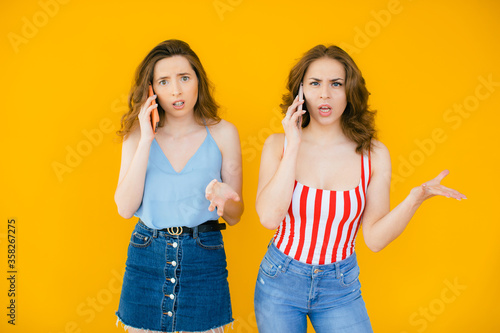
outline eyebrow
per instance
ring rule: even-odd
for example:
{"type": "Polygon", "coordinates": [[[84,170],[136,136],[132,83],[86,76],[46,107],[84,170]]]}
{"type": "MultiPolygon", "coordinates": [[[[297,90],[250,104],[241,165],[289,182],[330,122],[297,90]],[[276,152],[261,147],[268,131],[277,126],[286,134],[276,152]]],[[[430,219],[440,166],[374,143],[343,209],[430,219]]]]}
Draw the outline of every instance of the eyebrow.
{"type": "MultiPolygon", "coordinates": [[[[177,76],[193,75],[190,73],[184,72],[182,73],[178,73],[177,76]]],[[[157,78],[157,80],[166,79],[170,78],[170,76],[164,76],[157,78]]]]}
{"type": "MultiPolygon", "coordinates": [[[[344,81],[344,79],[339,77],[340,78],[336,78],[328,81],[332,82],[341,80],[344,81]]],[[[323,80],[316,78],[312,77],[308,79],[316,81],[321,81],[323,80]]]]}

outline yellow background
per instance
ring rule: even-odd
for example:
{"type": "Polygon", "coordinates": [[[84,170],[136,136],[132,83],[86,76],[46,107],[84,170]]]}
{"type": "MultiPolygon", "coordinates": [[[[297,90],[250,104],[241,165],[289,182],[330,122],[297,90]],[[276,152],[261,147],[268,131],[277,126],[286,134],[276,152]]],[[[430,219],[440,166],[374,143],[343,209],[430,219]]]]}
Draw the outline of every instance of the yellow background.
{"type": "Polygon", "coordinates": [[[253,290],[260,260],[273,233],[260,226],[254,207],[261,148],[267,135],[280,130],[280,118],[277,111],[290,67],[307,50],[318,43],[337,44],[349,51],[363,72],[377,116],[378,135],[391,152],[395,180],[391,199],[392,207],[401,202],[411,189],[447,168],[451,171],[444,183],[465,193],[469,199],[461,202],[437,197],[424,204],[401,237],[380,253],[369,252],[360,234],[357,244],[363,294],[375,332],[499,332],[499,223],[498,132],[500,93],[499,3],[493,0],[468,2],[419,0],[333,1],[260,1],[238,0],[180,1],[28,1],[4,2],[0,5],[0,89],[2,108],[0,162],[1,201],[0,206],[0,332],[122,332],[115,322],[128,241],[136,219],[126,221],[118,215],[113,196],[118,177],[121,147],[114,139],[136,67],[150,49],[163,40],[174,38],[186,40],[200,57],[215,87],[223,118],[237,125],[243,146],[245,211],[241,223],[224,232],[235,322],[234,332],[257,332],[253,314],[253,290]],[[16,218],[17,235],[16,326],[7,325],[7,219],[16,218]],[[53,165],[67,165],[64,172],[57,174],[53,165]],[[70,151],[80,151],[79,157],[67,160],[70,151]],[[452,110],[455,104],[465,110],[461,115],[452,110]]]}

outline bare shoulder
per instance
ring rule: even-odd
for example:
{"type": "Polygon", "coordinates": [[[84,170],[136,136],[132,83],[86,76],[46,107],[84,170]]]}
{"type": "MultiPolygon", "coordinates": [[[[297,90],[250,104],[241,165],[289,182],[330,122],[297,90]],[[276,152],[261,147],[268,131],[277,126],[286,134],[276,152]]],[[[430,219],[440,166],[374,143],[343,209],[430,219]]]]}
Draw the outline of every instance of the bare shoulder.
{"type": "Polygon", "coordinates": [[[372,140],[371,161],[373,168],[372,167],[373,172],[382,171],[386,171],[391,169],[391,160],[389,151],[387,147],[381,142],[377,140],[372,140]]]}
{"type": "Polygon", "coordinates": [[[285,138],[285,134],[283,133],[274,133],[276,134],[271,134],[266,140],[264,145],[263,150],[272,152],[273,153],[277,155],[281,156],[283,151],[285,138]]]}
{"type": "Polygon", "coordinates": [[[213,124],[209,124],[208,126],[211,133],[214,137],[219,137],[224,138],[229,137],[233,137],[238,135],[238,133],[237,129],[235,125],[223,119],[221,119],[221,121],[217,123],[213,124]]]}
{"type": "Polygon", "coordinates": [[[230,149],[233,147],[240,146],[239,136],[238,131],[235,125],[225,120],[221,119],[221,121],[215,124],[209,124],[208,127],[211,134],[213,138],[219,147],[219,148],[223,154],[225,149],[230,149]]]}
{"type": "Polygon", "coordinates": [[[284,145],[285,135],[284,133],[276,133],[269,135],[267,139],[266,140],[266,144],[268,143],[271,145],[277,145],[282,146],[284,145]]]}
{"type": "Polygon", "coordinates": [[[371,152],[372,154],[372,158],[376,158],[375,157],[374,155],[379,156],[389,155],[389,151],[385,144],[377,140],[372,140],[372,148],[371,152]]]}
{"type": "Polygon", "coordinates": [[[140,140],[141,135],[140,126],[136,126],[131,129],[131,130],[127,136],[123,141],[123,146],[124,148],[129,147],[133,148],[135,150],[140,140]]]}

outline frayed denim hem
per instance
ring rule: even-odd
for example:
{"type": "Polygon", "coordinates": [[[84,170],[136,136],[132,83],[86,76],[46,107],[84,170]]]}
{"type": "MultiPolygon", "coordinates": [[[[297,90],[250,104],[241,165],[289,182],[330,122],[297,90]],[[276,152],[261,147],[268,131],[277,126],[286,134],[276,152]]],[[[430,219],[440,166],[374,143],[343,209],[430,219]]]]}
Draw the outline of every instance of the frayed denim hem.
{"type": "MultiPolygon", "coordinates": [[[[143,328],[139,328],[128,325],[125,324],[117,314],[117,318],[116,325],[118,328],[120,322],[126,332],[130,328],[137,329],[145,331],[145,333],[175,333],[179,331],[171,332],[156,331],[143,328]]],[[[226,330],[231,324],[231,330],[235,329],[234,328],[234,318],[230,323],[217,327],[213,328],[203,331],[183,331],[181,332],[192,333],[197,333],[210,332],[217,333],[216,330],[222,329],[222,332],[226,332],[226,330]]]]}

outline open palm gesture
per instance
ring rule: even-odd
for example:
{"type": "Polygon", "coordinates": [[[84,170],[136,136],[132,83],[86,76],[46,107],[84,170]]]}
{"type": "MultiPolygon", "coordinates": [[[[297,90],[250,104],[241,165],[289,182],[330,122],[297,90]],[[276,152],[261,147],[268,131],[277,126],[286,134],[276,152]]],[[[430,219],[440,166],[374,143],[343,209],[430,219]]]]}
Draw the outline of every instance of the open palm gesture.
{"type": "Polygon", "coordinates": [[[206,188],[206,193],[205,195],[208,200],[210,200],[210,204],[208,208],[209,211],[213,211],[216,207],[218,216],[223,216],[224,212],[224,207],[227,200],[241,201],[238,195],[229,185],[218,181],[215,179],[210,182],[206,188]]]}
{"type": "Polygon", "coordinates": [[[459,200],[468,198],[465,195],[453,189],[447,187],[441,184],[442,179],[449,174],[449,170],[443,170],[438,176],[433,179],[426,182],[420,186],[412,189],[411,194],[417,197],[420,202],[426,201],[425,200],[438,195],[456,199],[459,200]]]}

